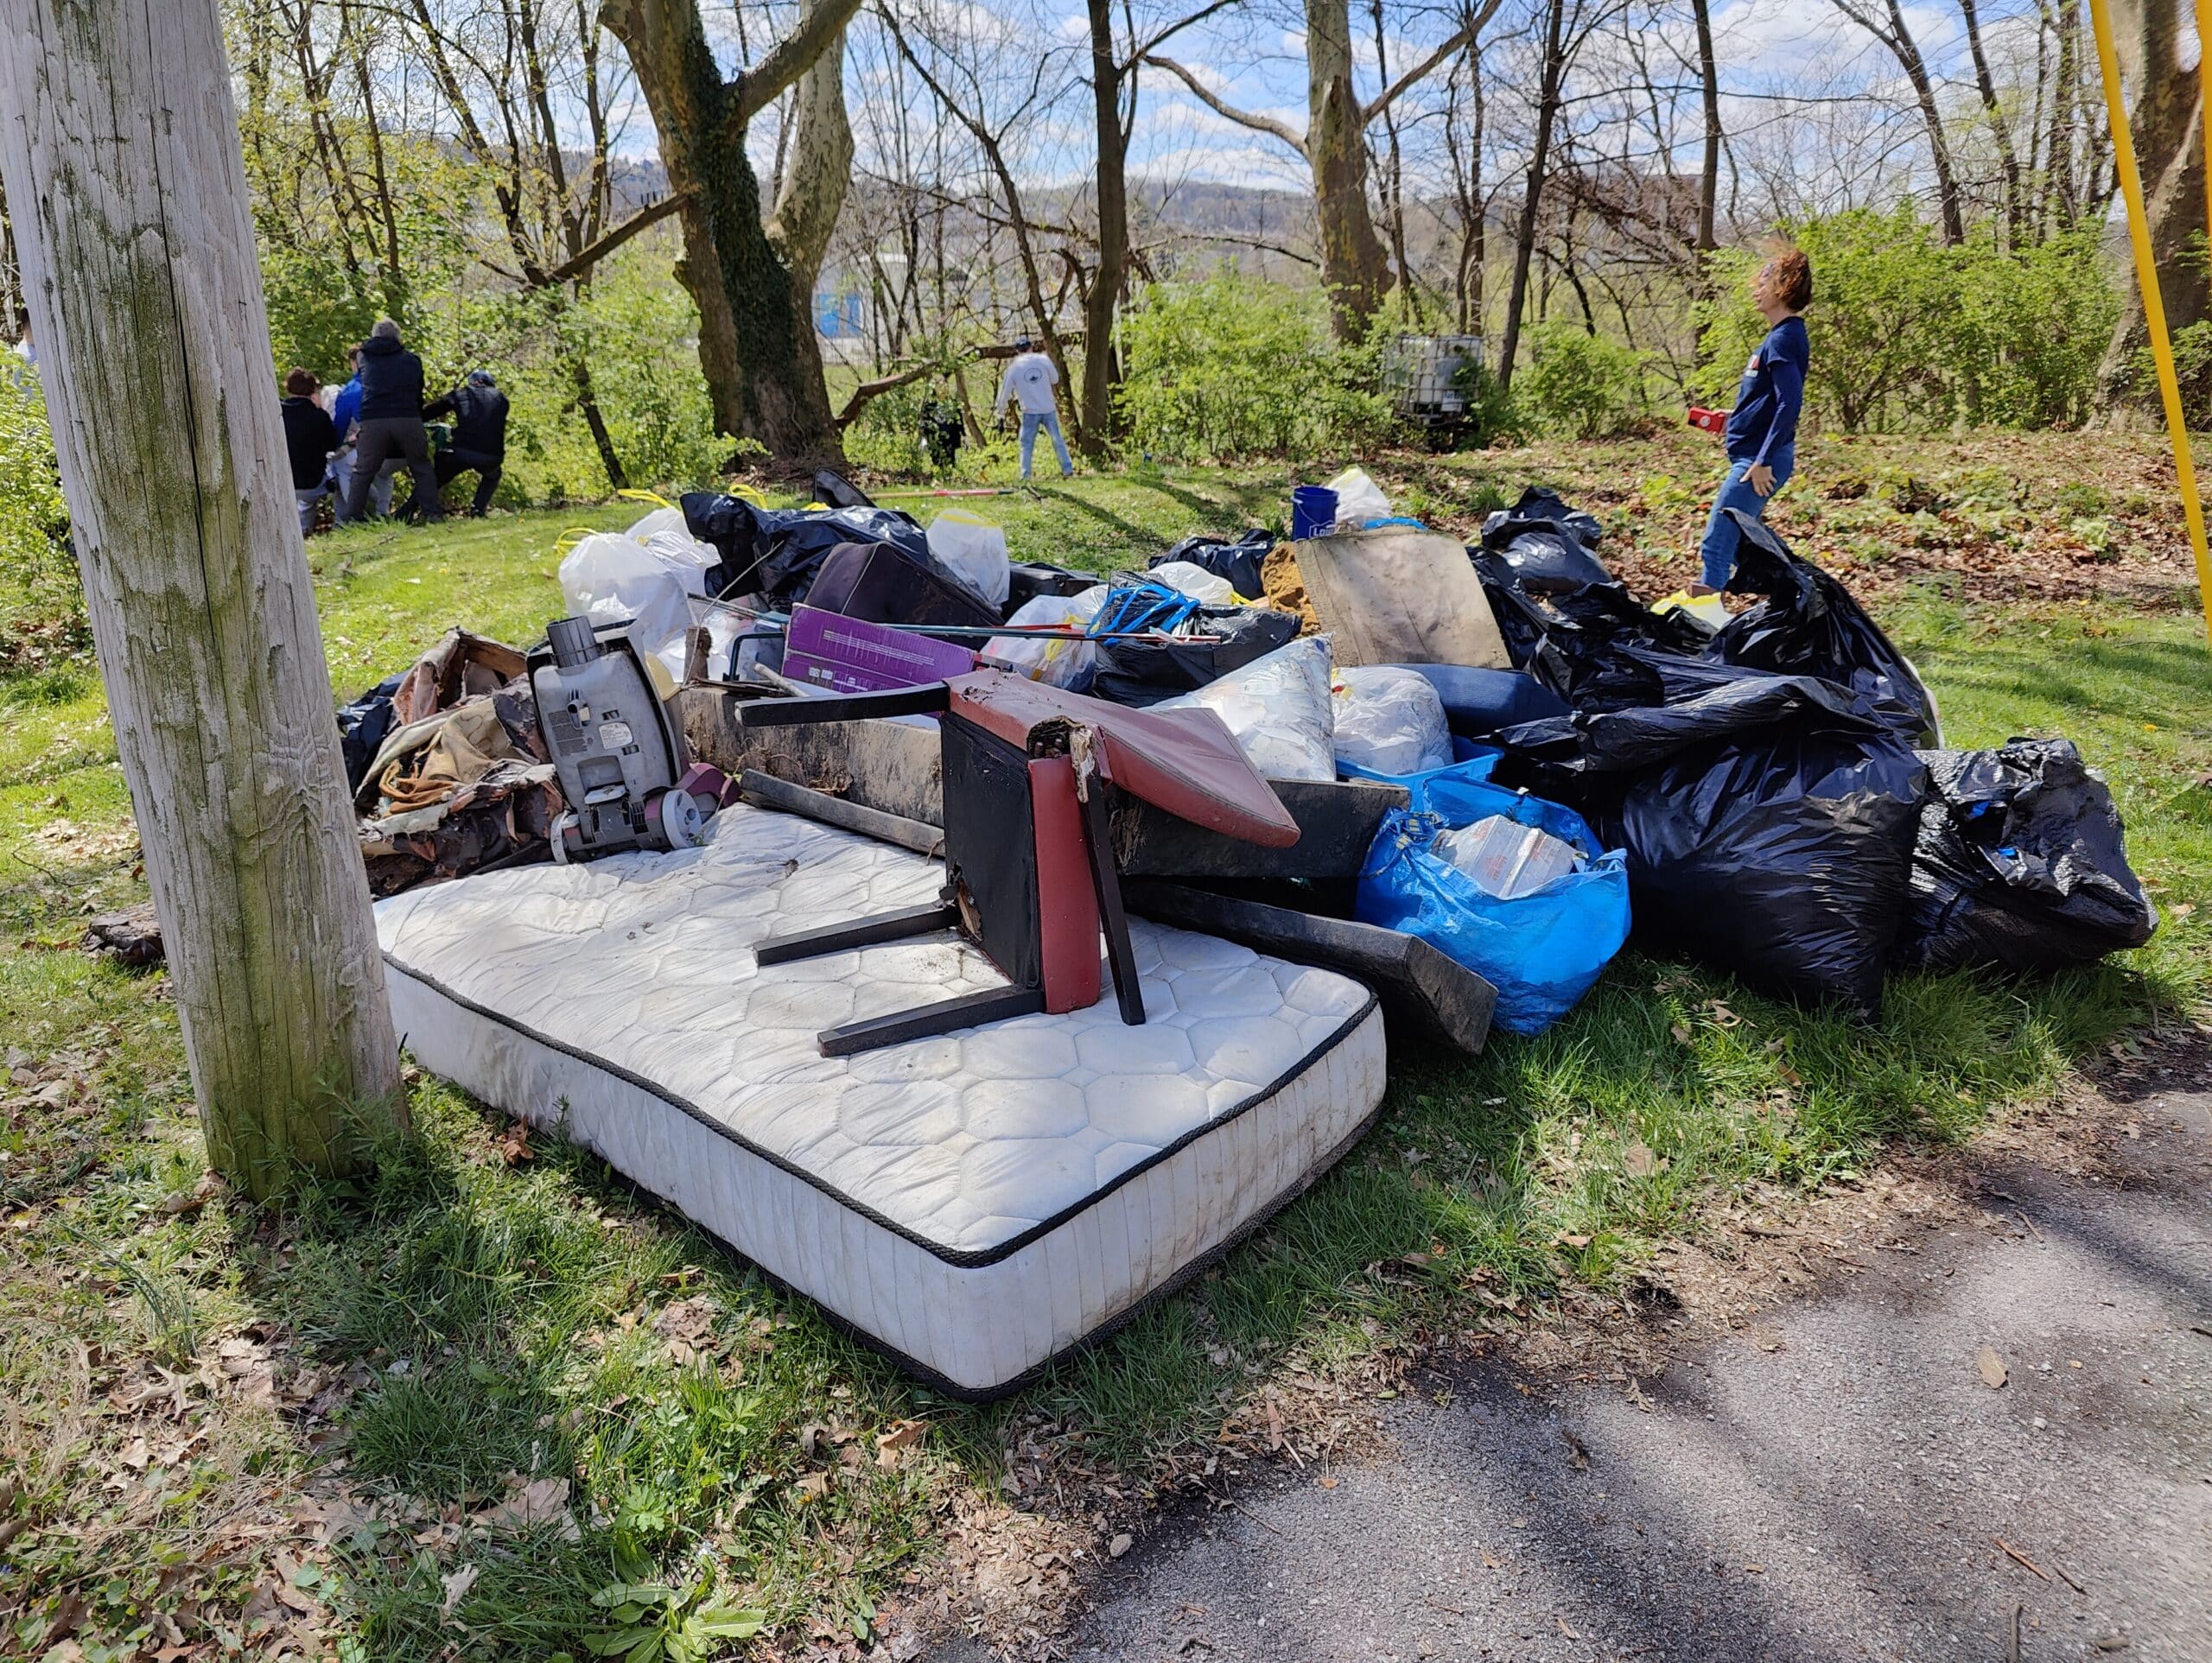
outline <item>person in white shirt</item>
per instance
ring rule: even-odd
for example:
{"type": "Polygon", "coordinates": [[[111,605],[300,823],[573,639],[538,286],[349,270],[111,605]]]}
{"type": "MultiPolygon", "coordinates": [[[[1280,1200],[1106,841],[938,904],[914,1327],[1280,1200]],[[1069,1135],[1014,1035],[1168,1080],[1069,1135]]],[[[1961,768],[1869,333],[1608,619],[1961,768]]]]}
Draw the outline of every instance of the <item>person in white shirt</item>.
{"type": "Polygon", "coordinates": [[[1011,402],[1019,401],[1020,410],[1020,440],[1021,479],[1031,479],[1035,437],[1040,427],[1050,434],[1064,478],[1072,477],[1073,468],[1057,413],[1054,390],[1059,377],[1049,356],[1033,350],[1031,340],[1025,335],[1015,342],[1018,353],[1004,373],[994,409],[995,421],[1011,402]]]}
{"type": "Polygon", "coordinates": [[[30,319],[27,314],[21,318],[19,338],[11,350],[25,365],[35,368],[39,362],[33,338],[30,319]]]}

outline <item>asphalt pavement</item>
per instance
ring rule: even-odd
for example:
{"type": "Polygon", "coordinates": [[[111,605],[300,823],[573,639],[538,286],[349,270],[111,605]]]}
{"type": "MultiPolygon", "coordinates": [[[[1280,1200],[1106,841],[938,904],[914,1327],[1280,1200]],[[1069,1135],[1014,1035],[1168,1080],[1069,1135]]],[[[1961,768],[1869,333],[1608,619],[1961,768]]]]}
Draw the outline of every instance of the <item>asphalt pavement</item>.
{"type": "MultiPolygon", "coordinates": [[[[1387,1455],[1327,1473],[1281,1471],[1234,1492],[1234,1507],[1190,1506],[1154,1520],[1103,1577],[1095,1609],[1065,1638],[1066,1656],[1118,1660],[1508,1660],[1811,1663],[1845,1659],[2206,1663],[2212,1659],[2212,1077],[2200,1050],[2186,1074],[2109,1104],[2113,1158],[2072,1173],[2001,1154],[1981,1159],[1968,1212],[1861,1257],[1864,1272],[1681,1355],[1639,1387],[1562,1385],[1496,1362],[1473,1363],[1434,1396],[1389,1406],[1387,1455]]],[[[966,1641],[931,1653],[945,1663],[988,1656],[966,1641]]]]}

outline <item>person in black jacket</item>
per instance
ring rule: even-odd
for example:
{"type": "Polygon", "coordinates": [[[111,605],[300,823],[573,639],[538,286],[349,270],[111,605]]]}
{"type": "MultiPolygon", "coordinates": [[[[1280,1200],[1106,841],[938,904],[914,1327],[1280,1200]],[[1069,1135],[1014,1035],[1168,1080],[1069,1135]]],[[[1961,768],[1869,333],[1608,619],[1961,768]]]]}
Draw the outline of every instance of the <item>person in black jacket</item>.
{"type": "Polygon", "coordinates": [[[502,474],[509,402],[489,372],[478,369],[468,375],[464,384],[429,404],[424,416],[435,417],[450,413],[454,418],[454,441],[435,457],[435,477],[441,489],[462,473],[476,471],[479,479],[471,512],[480,518],[486,513],[502,474]]]}
{"type": "Polygon", "coordinates": [[[290,471],[301,531],[304,536],[313,530],[317,505],[331,490],[327,477],[329,458],[340,443],[334,422],[315,398],[320,385],[315,375],[303,368],[293,368],[285,377],[282,409],[290,471]]]}
{"type": "Polygon", "coordinates": [[[415,486],[410,516],[432,523],[444,518],[423,420],[423,374],[420,359],[404,346],[397,322],[388,318],[379,320],[360,349],[359,373],[362,386],[354,468],[346,498],[346,519],[358,520],[364,515],[372,483],[387,457],[396,454],[406,459],[415,486]]]}

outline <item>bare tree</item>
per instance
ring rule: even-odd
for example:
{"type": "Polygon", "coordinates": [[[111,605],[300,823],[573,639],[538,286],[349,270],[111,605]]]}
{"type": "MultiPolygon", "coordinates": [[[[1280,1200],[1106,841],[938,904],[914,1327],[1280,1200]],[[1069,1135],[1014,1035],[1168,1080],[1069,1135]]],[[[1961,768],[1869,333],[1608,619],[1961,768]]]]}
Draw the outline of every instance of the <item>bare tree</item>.
{"type": "Polygon", "coordinates": [[[1237,109],[1216,94],[1191,68],[1154,52],[1144,60],[1176,76],[1196,98],[1225,119],[1284,143],[1306,158],[1313,181],[1324,281],[1329,288],[1336,332],[1342,339],[1357,339],[1395,283],[1369,203],[1366,130],[1407,92],[1456,56],[1495,14],[1502,0],[1487,0],[1467,14],[1441,44],[1382,88],[1374,98],[1362,101],[1355,85],[1348,0],[1305,0],[1308,77],[1308,121],[1302,132],[1274,117],[1237,109]]]}
{"type": "Polygon", "coordinates": [[[601,19],[624,45],[654,121],[683,234],[685,253],[676,271],[700,312],[700,354],[719,429],[790,459],[842,453],[830,406],[809,289],[799,282],[763,220],[759,182],[746,147],[750,124],[798,81],[838,40],[861,0],[807,0],[792,30],[747,70],[727,80],[716,63],[697,0],[604,0],[601,19]]]}
{"type": "Polygon", "coordinates": [[[1899,0],[1882,0],[1885,10],[1877,14],[1871,0],[1830,0],[1836,9],[1890,51],[1910,81],[1924,125],[1936,182],[1940,218],[1946,242],[1955,244],[1965,240],[1964,219],[1961,198],[1949,144],[1927,65],[1905,18],[1899,0]]]}

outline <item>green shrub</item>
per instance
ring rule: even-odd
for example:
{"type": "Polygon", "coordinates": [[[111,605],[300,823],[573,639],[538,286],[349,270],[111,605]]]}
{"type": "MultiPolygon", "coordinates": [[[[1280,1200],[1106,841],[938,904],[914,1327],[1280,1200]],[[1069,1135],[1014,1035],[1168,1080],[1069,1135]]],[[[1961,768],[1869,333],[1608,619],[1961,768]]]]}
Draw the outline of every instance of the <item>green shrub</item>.
{"type": "MultiPolygon", "coordinates": [[[[2120,300],[2094,231],[2058,237],[2037,246],[2006,251],[1985,231],[1959,247],[1950,247],[1906,204],[1887,213],[1863,208],[1786,224],[1782,231],[1806,251],[1814,266],[1815,298],[1807,317],[1813,345],[1807,409],[1842,432],[1936,430],[1961,423],[2031,428],[2079,426],[2091,410],[2097,364],[2118,316],[2120,300]]],[[[1748,298],[1748,280],[1764,256],[1754,248],[1716,256],[1716,301],[1701,310],[1703,359],[1694,389],[1709,402],[1730,403],[1744,365],[1768,327],[1748,298]]]]}
{"type": "Polygon", "coordinates": [[[75,562],[67,543],[68,524],[44,402],[35,373],[11,354],[0,359],[0,668],[49,658],[55,653],[81,651],[89,644],[89,632],[75,562]]]}
{"type": "Polygon", "coordinates": [[[1631,347],[1590,332],[1580,324],[1556,319],[1537,324],[1529,331],[1530,361],[1517,371],[1512,390],[1516,409],[1536,428],[1586,440],[1623,432],[1646,411],[1642,354],[1631,347]]]}
{"type": "Polygon", "coordinates": [[[1376,387],[1376,344],[1340,345],[1330,334],[1325,295],[1244,277],[1231,265],[1201,281],[1153,284],[1124,315],[1120,327],[1125,378],[1116,396],[1131,448],[1154,458],[1193,460],[1355,452],[1379,441],[1389,428],[1390,408],[1376,387]]]}

